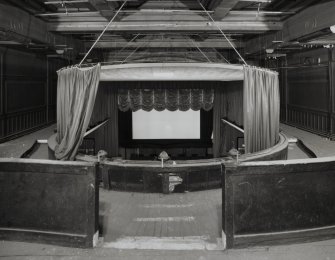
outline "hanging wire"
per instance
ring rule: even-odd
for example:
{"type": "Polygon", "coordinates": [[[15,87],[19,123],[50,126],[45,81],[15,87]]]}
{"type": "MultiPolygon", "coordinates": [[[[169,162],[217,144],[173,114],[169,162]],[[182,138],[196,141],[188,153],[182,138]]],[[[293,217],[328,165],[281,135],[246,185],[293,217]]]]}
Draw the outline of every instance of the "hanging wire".
{"type": "MultiPolygon", "coordinates": [[[[125,63],[128,59],[129,58],[136,52],[139,48],[144,47],[150,43],[148,42],[144,42],[144,44],[141,44],[132,52],[121,62],[121,64],[125,63]]],[[[150,38],[153,39],[153,38],[154,37],[150,38]]]]}
{"type": "Polygon", "coordinates": [[[206,54],[202,52],[202,51],[197,45],[193,39],[189,36],[189,38],[190,40],[199,51],[207,60],[210,64],[211,63],[213,62],[208,58],[206,54]]]}
{"type": "MultiPolygon", "coordinates": [[[[213,50],[222,58],[229,64],[231,63],[224,57],[224,55],[219,52],[216,48],[212,47],[210,48],[213,50]]],[[[202,35],[199,34],[198,36],[203,40],[204,40],[204,38],[200,36],[202,35]]]]}
{"type": "Polygon", "coordinates": [[[256,18],[258,18],[260,11],[261,3],[259,3],[258,6],[257,11],[256,18]]]}
{"type": "Polygon", "coordinates": [[[212,49],[222,58],[229,64],[231,63],[225,58],[223,54],[222,54],[217,50],[215,50],[217,49],[213,47],[210,49],[212,49]]]}
{"type": "Polygon", "coordinates": [[[68,15],[68,12],[66,4],[65,5],[64,0],[61,1],[61,6],[66,9],[65,10],[66,15],[68,15]]]}
{"type": "Polygon", "coordinates": [[[125,0],[121,6],[110,21],[106,26],[97,39],[86,54],[79,64],[80,67],[81,65],[86,58],[90,53],[95,46],[99,41],[100,39],[111,24],[117,16],[122,9],[123,7],[127,2],[127,0],[125,0]]]}
{"type": "Polygon", "coordinates": [[[248,65],[244,59],[241,55],[237,50],[229,39],[221,29],[216,22],[205,8],[201,3],[199,0],[198,1],[199,5],[201,6],[206,13],[210,19],[221,33],[231,46],[237,54],[241,59],[245,65],[248,65]]]}
{"type": "Polygon", "coordinates": [[[127,56],[121,63],[122,64],[126,62],[128,58],[129,58],[142,46],[139,45],[136,49],[127,56]]]}
{"type": "MultiPolygon", "coordinates": [[[[117,52],[120,53],[124,50],[124,49],[128,47],[130,43],[134,41],[137,37],[141,35],[139,32],[137,35],[136,35],[128,42],[126,44],[120,51],[117,52]]],[[[117,54],[115,52],[114,57],[115,59],[117,54]]]]}

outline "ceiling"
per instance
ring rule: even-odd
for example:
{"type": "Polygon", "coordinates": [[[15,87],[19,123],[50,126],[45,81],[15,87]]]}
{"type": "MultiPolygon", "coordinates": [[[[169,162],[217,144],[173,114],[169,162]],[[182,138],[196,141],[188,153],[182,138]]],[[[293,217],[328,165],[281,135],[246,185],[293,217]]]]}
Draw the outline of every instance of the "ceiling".
{"type": "Polygon", "coordinates": [[[0,0],[0,44],[28,48],[34,51],[57,55],[55,50],[65,50],[62,54],[79,61],[91,47],[109,22],[113,19],[85,62],[100,61],[111,63],[120,63],[142,61],[192,61],[215,62],[241,62],[233,47],[248,59],[263,57],[267,55],[282,54],[308,46],[321,47],[335,44],[335,34],[331,33],[329,27],[335,24],[335,1],[305,0],[199,0],[140,0],[118,1],[114,0],[0,0]],[[274,54],[267,54],[266,50],[274,50],[274,54]]]}

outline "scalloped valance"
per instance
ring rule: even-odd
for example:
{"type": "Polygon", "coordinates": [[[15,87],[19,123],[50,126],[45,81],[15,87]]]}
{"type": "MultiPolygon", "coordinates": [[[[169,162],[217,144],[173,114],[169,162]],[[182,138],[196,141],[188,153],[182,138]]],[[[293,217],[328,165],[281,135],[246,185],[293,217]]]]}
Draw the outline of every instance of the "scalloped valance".
{"type": "Polygon", "coordinates": [[[147,111],[151,111],[153,109],[160,111],[166,109],[170,111],[175,111],[177,110],[186,111],[190,109],[194,110],[198,110],[203,109],[207,111],[213,108],[214,94],[214,89],[210,88],[198,89],[158,89],[128,89],[120,88],[118,91],[118,103],[120,111],[125,111],[129,110],[136,111],[140,109],[147,111]]]}

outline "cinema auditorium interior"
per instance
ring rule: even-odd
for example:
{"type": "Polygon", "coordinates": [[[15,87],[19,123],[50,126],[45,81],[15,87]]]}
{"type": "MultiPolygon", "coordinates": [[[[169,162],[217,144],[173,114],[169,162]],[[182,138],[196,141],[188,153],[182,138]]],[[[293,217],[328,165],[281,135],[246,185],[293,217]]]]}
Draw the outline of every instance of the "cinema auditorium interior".
{"type": "Polygon", "coordinates": [[[13,259],[335,259],[335,1],[331,0],[0,0],[0,258],[13,259]]]}

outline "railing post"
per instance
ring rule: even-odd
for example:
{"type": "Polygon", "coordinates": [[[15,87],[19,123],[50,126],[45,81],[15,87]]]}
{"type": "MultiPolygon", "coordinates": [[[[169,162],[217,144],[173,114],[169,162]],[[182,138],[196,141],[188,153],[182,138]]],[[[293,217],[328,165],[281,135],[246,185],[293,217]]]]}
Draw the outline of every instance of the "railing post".
{"type": "Polygon", "coordinates": [[[225,243],[227,249],[233,248],[234,244],[234,214],[233,209],[234,211],[233,202],[233,187],[229,175],[234,171],[237,166],[232,163],[222,163],[222,231],[223,231],[222,235],[226,237],[222,238],[225,243]]]}

